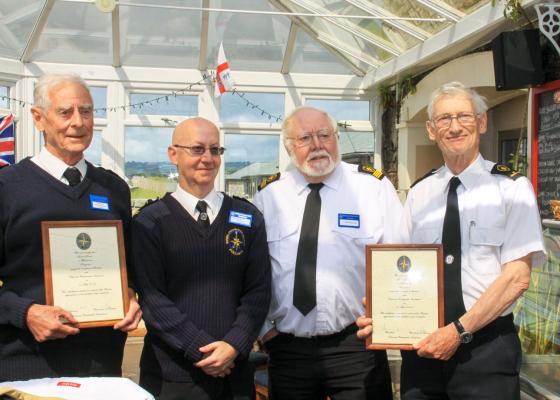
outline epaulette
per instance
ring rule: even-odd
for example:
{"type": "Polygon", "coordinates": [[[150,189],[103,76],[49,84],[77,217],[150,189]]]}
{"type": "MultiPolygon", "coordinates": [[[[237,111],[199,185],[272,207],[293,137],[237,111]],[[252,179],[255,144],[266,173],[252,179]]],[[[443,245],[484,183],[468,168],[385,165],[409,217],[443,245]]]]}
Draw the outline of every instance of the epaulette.
{"type": "Polygon", "coordinates": [[[436,170],[435,168],[431,170],[423,176],[419,178],[414,182],[412,184],[410,187],[411,188],[413,187],[421,181],[428,177],[432,175],[436,172],[436,170]]]}
{"type": "Polygon", "coordinates": [[[514,180],[522,176],[518,171],[512,169],[508,166],[503,164],[495,164],[491,171],[491,174],[503,175],[508,177],[514,180]]]}
{"type": "Polygon", "coordinates": [[[358,168],[359,173],[360,172],[369,174],[380,180],[381,180],[385,177],[384,173],[380,170],[376,169],[369,165],[365,164],[360,164],[358,168]]]}
{"type": "Polygon", "coordinates": [[[268,177],[262,180],[258,187],[258,191],[260,191],[266,187],[266,186],[275,181],[279,180],[281,174],[278,172],[277,174],[271,175],[268,177]]]}

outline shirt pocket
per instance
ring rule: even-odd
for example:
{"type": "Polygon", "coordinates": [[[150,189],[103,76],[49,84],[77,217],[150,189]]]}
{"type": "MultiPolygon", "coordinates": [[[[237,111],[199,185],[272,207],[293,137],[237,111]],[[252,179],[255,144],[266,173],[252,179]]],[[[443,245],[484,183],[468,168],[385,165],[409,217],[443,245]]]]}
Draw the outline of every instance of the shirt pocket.
{"type": "Polygon", "coordinates": [[[364,246],[368,244],[374,244],[379,243],[382,235],[382,223],[375,227],[375,224],[364,224],[358,228],[334,226],[332,230],[339,239],[361,246],[364,246]]]}
{"type": "Polygon", "coordinates": [[[500,250],[503,243],[505,231],[504,227],[482,227],[471,225],[469,228],[469,248],[468,253],[469,265],[473,270],[482,275],[494,275],[500,272],[500,250]]]}

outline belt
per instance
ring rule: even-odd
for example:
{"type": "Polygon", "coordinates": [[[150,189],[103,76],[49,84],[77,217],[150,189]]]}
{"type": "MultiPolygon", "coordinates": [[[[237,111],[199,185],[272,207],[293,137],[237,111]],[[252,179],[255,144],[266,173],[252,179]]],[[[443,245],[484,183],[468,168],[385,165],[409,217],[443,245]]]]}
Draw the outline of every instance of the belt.
{"type": "Polygon", "coordinates": [[[310,337],[305,337],[297,336],[293,334],[280,332],[278,336],[280,336],[294,340],[322,341],[326,341],[343,337],[346,337],[357,332],[358,328],[356,324],[351,324],[342,330],[338,332],[332,334],[312,336],[310,337]]]}

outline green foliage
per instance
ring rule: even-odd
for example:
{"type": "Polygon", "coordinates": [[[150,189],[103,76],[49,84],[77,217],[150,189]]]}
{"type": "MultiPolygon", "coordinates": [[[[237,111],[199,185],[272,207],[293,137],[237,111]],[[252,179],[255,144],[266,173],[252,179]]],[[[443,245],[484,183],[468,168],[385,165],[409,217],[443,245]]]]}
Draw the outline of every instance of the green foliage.
{"type": "MultiPolygon", "coordinates": [[[[520,23],[522,17],[525,17],[530,24],[530,20],[521,4],[521,0],[500,0],[504,5],[504,18],[508,18],[517,24],[520,23]]],[[[496,7],[497,0],[492,0],[491,5],[496,7]]]]}

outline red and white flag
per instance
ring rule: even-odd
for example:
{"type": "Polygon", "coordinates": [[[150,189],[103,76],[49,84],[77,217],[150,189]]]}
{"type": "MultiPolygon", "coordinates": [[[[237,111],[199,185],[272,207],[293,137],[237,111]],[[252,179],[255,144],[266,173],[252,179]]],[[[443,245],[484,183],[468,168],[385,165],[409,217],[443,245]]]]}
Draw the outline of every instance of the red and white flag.
{"type": "Polygon", "coordinates": [[[221,96],[224,92],[228,91],[232,91],[235,84],[228,64],[223,47],[223,43],[221,41],[218,54],[216,73],[216,80],[215,97],[221,96]]]}

